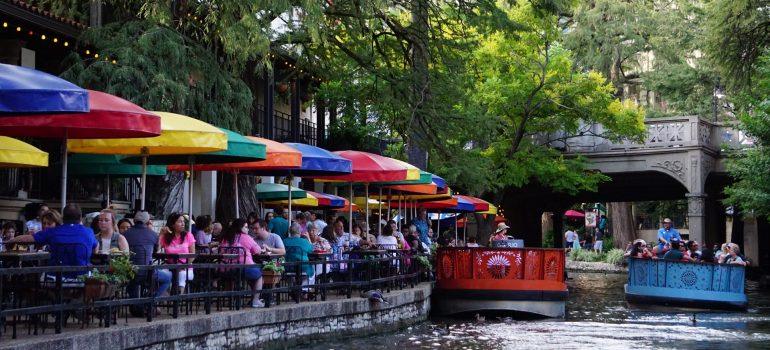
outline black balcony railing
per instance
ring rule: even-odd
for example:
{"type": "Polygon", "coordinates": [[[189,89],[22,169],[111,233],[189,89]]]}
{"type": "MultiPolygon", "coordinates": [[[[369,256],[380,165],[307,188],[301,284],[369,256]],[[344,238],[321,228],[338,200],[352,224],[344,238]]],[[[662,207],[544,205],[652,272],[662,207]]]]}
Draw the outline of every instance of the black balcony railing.
{"type": "MultiPolygon", "coordinates": [[[[282,142],[294,142],[291,137],[291,115],[280,111],[274,111],[273,116],[273,139],[282,142]]],[[[301,118],[300,123],[299,138],[298,142],[314,145],[318,144],[316,128],[316,124],[310,120],[301,118]]],[[[255,111],[257,117],[254,120],[254,128],[259,136],[263,136],[267,134],[264,129],[264,106],[258,104],[255,111]]]]}

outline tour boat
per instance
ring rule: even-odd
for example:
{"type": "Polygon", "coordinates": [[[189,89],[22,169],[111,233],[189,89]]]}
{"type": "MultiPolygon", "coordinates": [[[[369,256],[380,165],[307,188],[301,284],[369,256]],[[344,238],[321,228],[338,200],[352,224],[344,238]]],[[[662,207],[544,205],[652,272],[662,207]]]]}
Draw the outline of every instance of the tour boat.
{"type": "Polygon", "coordinates": [[[745,266],[737,265],[670,261],[659,259],[645,259],[629,258],[629,265],[628,282],[625,286],[625,292],[626,300],[631,303],[648,304],[658,304],[671,306],[710,309],[722,309],[743,310],[747,308],[748,301],[744,291],[745,266]]]}
{"type": "Polygon", "coordinates": [[[568,290],[565,280],[565,251],[561,249],[531,248],[487,248],[452,247],[438,249],[436,258],[437,268],[436,283],[432,296],[433,314],[444,315],[467,314],[489,312],[522,313],[546,317],[564,318],[568,290]]]}

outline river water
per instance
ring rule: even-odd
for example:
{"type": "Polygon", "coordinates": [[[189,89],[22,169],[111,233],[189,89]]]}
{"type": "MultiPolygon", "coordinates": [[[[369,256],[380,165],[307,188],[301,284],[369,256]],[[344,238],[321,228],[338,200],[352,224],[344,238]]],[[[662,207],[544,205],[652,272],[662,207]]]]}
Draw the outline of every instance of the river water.
{"type": "Polygon", "coordinates": [[[623,287],[627,275],[610,275],[590,273],[572,273],[569,280],[570,294],[567,306],[568,316],[563,320],[519,320],[487,316],[484,320],[472,319],[435,319],[391,334],[362,338],[350,338],[310,345],[306,350],[351,349],[385,349],[389,350],[440,349],[462,350],[469,349],[636,349],[662,348],[677,349],[770,349],[770,292],[758,290],[756,283],[748,281],[746,290],[750,303],[748,312],[742,313],[728,312],[689,312],[664,309],[640,309],[636,307],[629,308],[624,299],[623,287]]]}

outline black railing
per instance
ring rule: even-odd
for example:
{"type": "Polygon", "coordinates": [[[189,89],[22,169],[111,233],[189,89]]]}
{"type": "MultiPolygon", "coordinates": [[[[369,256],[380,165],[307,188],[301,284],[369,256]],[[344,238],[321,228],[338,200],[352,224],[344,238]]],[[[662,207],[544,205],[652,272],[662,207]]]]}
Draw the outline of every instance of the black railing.
{"type": "MultiPolygon", "coordinates": [[[[65,277],[69,274],[96,270],[105,271],[109,266],[19,267],[0,268],[0,340],[10,332],[11,338],[17,339],[19,326],[26,326],[27,334],[45,333],[49,328],[60,334],[71,320],[83,329],[98,319],[98,327],[110,327],[122,319],[137,318],[152,322],[157,308],[164,308],[175,319],[183,312],[188,315],[202,311],[206,314],[224,309],[235,310],[243,308],[243,299],[252,297],[252,290],[245,282],[245,268],[262,265],[193,262],[186,264],[166,264],[137,266],[137,274],[146,276],[134,281],[142,286],[137,297],[130,297],[123,286],[106,297],[86,300],[84,284],[65,277]],[[195,270],[195,279],[189,282],[186,289],[180,293],[172,287],[172,294],[165,296],[154,296],[157,284],[151,271],[167,269],[173,272],[190,268],[195,270]],[[223,270],[236,273],[223,274],[223,270]]],[[[303,262],[283,262],[285,270],[280,284],[266,285],[258,292],[268,307],[283,300],[299,303],[304,298],[326,300],[327,294],[335,291],[347,298],[351,298],[354,289],[362,291],[377,288],[387,291],[396,288],[413,287],[422,280],[429,278],[420,261],[420,256],[406,251],[385,252],[377,255],[364,251],[343,253],[344,259],[334,260],[319,259],[303,262]],[[303,272],[303,267],[310,265],[318,273],[311,285],[303,272]]],[[[170,283],[177,283],[176,272],[170,283]]]]}
{"type": "MultiPolygon", "coordinates": [[[[293,142],[291,135],[291,115],[277,110],[273,114],[273,139],[282,142],[293,142]]],[[[298,142],[314,145],[318,144],[316,128],[316,123],[306,118],[300,118],[299,138],[298,142]]],[[[267,135],[264,129],[264,106],[258,104],[255,111],[257,116],[254,120],[255,126],[255,131],[261,136],[267,135]]]]}

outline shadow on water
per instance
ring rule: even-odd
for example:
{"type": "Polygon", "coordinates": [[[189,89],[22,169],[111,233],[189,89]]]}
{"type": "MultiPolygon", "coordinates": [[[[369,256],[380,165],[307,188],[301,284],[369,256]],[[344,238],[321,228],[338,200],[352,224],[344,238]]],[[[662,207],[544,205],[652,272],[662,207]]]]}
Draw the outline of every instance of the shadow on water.
{"type": "Polygon", "coordinates": [[[569,275],[570,296],[567,305],[567,316],[564,320],[546,319],[516,319],[499,315],[487,315],[483,321],[477,320],[474,313],[465,318],[434,318],[427,322],[392,333],[373,337],[344,339],[311,345],[304,349],[386,349],[390,350],[431,349],[590,349],[651,349],[655,348],[684,349],[770,349],[770,292],[760,291],[756,283],[748,281],[746,289],[750,303],[748,312],[715,312],[629,306],[624,299],[623,286],[627,278],[626,274],[611,274],[582,273],[569,275]]]}

